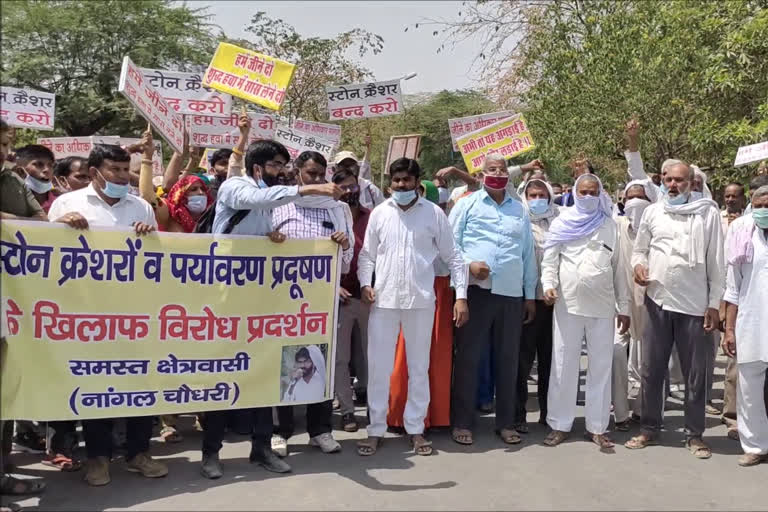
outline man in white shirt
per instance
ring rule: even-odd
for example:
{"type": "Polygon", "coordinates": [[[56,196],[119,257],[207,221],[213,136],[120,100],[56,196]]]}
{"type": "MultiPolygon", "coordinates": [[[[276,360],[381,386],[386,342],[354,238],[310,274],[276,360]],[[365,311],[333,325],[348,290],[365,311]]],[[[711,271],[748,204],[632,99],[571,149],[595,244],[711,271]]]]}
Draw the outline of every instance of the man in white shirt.
{"type": "Polygon", "coordinates": [[[392,197],[371,212],[363,247],[358,257],[358,273],[363,301],[372,305],[368,328],[368,404],[370,419],[368,439],[358,444],[358,453],[365,456],[374,454],[387,428],[386,418],[389,398],[390,377],[392,373],[397,339],[401,326],[405,340],[408,371],[408,394],[403,423],[418,455],[432,454],[431,444],[423,437],[424,421],[430,399],[428,373],[435,303],[433,262],[438,256],[449,265],[457,296],[454,308],[454,319],[457,326],[463,325],[468,319],[466,296],[466,268],[454,244],[453,235],[448,219],[440,208],[416,193],[421,169],[415,160],[400,157],[390,165],[392,197]],[[375,286],[373,282],[374,269],[376,276],[375,286]]]}
{"type": "MultiPolygon", "coordinates": [[[[91,182],[88,187],[59,196],[53,203],[49,211],[49,220],[64,223],[76,229],[87,229],[91,226],[132,227],[138,235],[144,235],[154,231],[157,225],[152,207],[143,199],[129,194],[130,186],[130,155],[119,146],[97,145],[89,155],[88,164],[91,182]]],[[[101,486],[110,483],[109,465],[112,454],[112,419],[83,420],[83,432],[88,456],[85,480],[90,486],[101,486]]],[[[169,472],[167,466],[152,459],[148,453],[153,421],[151,417],[131,417],[126,419],[127,441],[126,469],[150,478],[163,477],[169,472]]]]}
{"type": "Polygon", "coordinates": [[[667,167],[663,179],[665,190],[663,200],[647,208],[642,218],[636,239],[632,259],[635,283],[647,287],[645,303],[650,317],[644,338],[654,342],[641,345],[643,407],[641,419],[643,431],[625,444],[627,448],[638,449],[657,443],[656,437],[661,426],[663,385],[667,365],[673,345],[677,347],[686,383],[686,393],[684,405],[687,447],[698,458],[711,458],[711,449],[702,440],[705,424],[705,411],[708,361],[712,356],[712,332],[719,325],[719,306],[724,290],[724,258],[723,237],[717,204],[709,199],[690,200],[695,171],[686,163],[677,163],[667,167]]]}
{"type": "Polygon", "coordinates": [[[283,397],[283,402],[302,402],[323,400],[325,393],[325,370],[326,366],[321,350],[315,345],[311,345],[307,347],[302,347],[295,353],[295,362],[294,371],[291,376],[291,381],[286,390],[283,397]]]}
{"type": "Polygon", "coordinates": [[[726,317],[726,332],[723,344],[724,351],[738,364],[737,418],[739,436],[744,454],[737,463],[742,466],[751,466],[768,461],[768,363],[768,318],[765,313],[768,299],[768,184],[755,191],[752,197],[753,211],[734,221],[729,230],[727,253],[728,266],[727,287],[724,299],[727,304],[726,317]]]}
{"type": "Polygon", "coordinates": [[[611,200],[604,192],[600,181],[594,174],[582,174],[573,186],[574,206],[563,210],[552,222],[544,247],[541,278],[545,301],[554,306],[553,345],[552,364],[547,402],[548,406],[547,422],[552,429],[544,442],[548,446],[556,446],[569,436],[575,416],[582,341],[586,337],[589,364],[587,376],[585,413],[587,437],[603,450],[610,450],[614,443],[605,435],[610,419],[612,348],[614,334],[614,320],[622,333],[629,329],[628,296],[616,226],[611,216],[611,200]]]}

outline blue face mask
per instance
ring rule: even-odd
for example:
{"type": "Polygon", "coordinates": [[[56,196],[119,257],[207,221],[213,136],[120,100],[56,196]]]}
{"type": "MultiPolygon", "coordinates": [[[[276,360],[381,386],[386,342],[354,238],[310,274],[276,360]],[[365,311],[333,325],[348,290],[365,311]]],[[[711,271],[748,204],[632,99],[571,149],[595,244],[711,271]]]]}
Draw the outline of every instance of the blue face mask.
{"type": "Polygon", "coordinates": [[[752,215],[756,226],[762,229],[768,229],[768,208],[763,207],[763,208],[752,209],[752,215]]]}
{"type": "Polygon", "coordinates": [[[594,212],[599,207],[600,198],[593,196],[580,196],[576,195],[574,199],[575,201],[575,206],[580,210],[589,213],[594,212]]]}
{"type": "Polygon", "coordinates": [[[40,180],[31,176],[32,175],[27,175],[25,182],[28,188],[35,192],[40,194],[44,194],[50,191],[53,187],[52,182],[40,180]]]}
{"type": "Polygon", "coordinates": [[[392,197],[397,204],[404,206],[410,204],[416,197],[416,190],[402,191],[398,191],[392,190],[392,197]]]}
{"type": "Polygon", "coordinates": [[[674,197],[670,197],[667,192],[664,197],[665,201],[668,205],[672,205],[672,206],[685,204],[688,201],[689,193],[685,193],[678,193],[678,195],[674,197]]]}
{"type": "Polygon", "coordinates": [[[664,183],[662,182],[660,186],[660,191],[661,189],[662,194],[666,195],[668,191],[668,189],[664,183]]]}
{"type": "Polygon", "coordinates": [[[195,213],[200,213],[206,210],[207,204],[207,196],[198,195],[196,196],[192,196],[187,198],[187,208],[190,212],[195,213]]]}
{"type": "Polygon", "coordinates": [[[99,172],[100,177],[104,180],[104,186],[101,191],[108,197],[114,199],[122,199],[129,193],[130,189],[130,184],[121,185],[109,181],[105,178],[101,172],[99,172]]]}
{"type": "Polygon", "coordinates": [[[531,199],[527,201],[528,206],[531,212],[532,213],[538,215],[545,213],[549,207],[549,199],[538,198],[540,199],[531,199]]]}

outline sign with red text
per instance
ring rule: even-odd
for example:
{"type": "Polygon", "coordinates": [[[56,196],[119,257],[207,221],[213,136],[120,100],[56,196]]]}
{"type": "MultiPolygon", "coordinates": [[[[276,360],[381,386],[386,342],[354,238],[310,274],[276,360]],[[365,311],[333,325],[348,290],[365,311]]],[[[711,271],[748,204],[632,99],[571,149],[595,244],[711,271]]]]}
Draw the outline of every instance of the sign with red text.
{"type": "Polygon", "coordinates": [[[305,151],[316,151],[322,154],[329,161],[336,147],[332,141],[295,128],[291,128],[285,125],[278,125],[275,134],[274,140],[284,145],[290,154],[292,160],[305,151]]]}
{"type": "Polygon", "coordinates": [[[743,146],[738,149],[737,155],[734,164],[734,168],[763,160],[768,159],[768,141],[747,146],[743,146]]]}
{"type": "Polygon", "coordinates": [[[499,112],[476,115],[459,118],[453,118],[448,120],[449,128],[454,151],[460,151],[456,142],[458,138],[468,133],[472,132],[499,121],[514,116],[516,112],[508,111],[499,112]]]}
{"type": "Polygon", "coordinates": [[[54,126],[55,100],[54,94],[27,88],[19,88],[3,86],[0,89],[0,118],[7,122],[10,126],[40,130],[53,130],[54,126]]]}
{"type": "Polygon", "coordinates": [[[295,68],[294,64],[250,50],[227,43],[220,43],[214,56],[203,78],[203,85],[246,100],[273,110],[279,110],[285,97],[286,91],[291,81],[295,68]]]}
{"type": "MultiPolygon", "coordinates": [[[[46,147],[52,151],[56,159],[60,159],[72,156],[87,159],[94,145],[102,144],[128,146],[140,142],[141,139],[135,138],[127,138],[116,136],[92,136],[88,137],[58,137],[38,138],[36,143],[46,147]]],[[[154,142],[155,150],[153,154],[153,175],[163,175],[162,143],[156,140],[154,142]]],[[[142,157],[142,153],[131,153],[131,168],[139,168],[142,157]]]]}
{"type": "Polygon", "coordinates": [[[165,139],[173,149],[179,153],[183,153],[184,139],[184,124],[182,116],[169,107],[156,88],[143,75],[140,68],[133,63],[128,56],[124,56],[118,89],[134,106],[146,120],[150,122],[159,135],[165,139]]]}
{"type": "Polygon", "coordinates": [[[521,113],[512,117],[505,119],[460,137],[457,142],[468,171],[474,173],[482,170],[486,155],[490,153],[496,153],[508,159],[530,150],[535,147],[532,137],[521,113]]]}
{"type": "Polygon", "coordinates": [[[402,100],[400,86],[400,79],[381,82],[332,86],[326,88],[329,115],[331,120],[355,119],[380,117],[398,114],[402,111],[402,100]]]}
{"type": "Polygon", "coordinates": [[[230,95],[224,94],[202,85],[202,73],[191,73],[145,68],[140,68],[143,75],[161,95],[169,106],[179,113],[190,114],[222,116],[231,113],[232,99],[230,95]]]}
{"type": "MultiPolygon", "coordinates": [[[[223,148],[231,148],[239,142],[240,136],[238,125],[239,114],[232,113],[229,117],[218,117],[202,115],[186,115],[186,125],[190,145],[196,147],[223,148]]],[[[276,120],[271,114],[249,113],[251,124],[247,145],[257,140],[268,140],[274,138],[276,126],[276,120]]]]}
{"type": "Polygon", "coordinates": [[[155,233],[139,238],[131,228],[93,227],[80,231],[58,223],[3,220],[0,236],[0,271],[3,280],[0,301],[0,336],[4,337],[0,376],[0,418],[44,421],[146,416],[315,403],[332,399],[341,247],[329,239],[292,239],[276,245],[264,237],[155,233]]]}
{"type": "Polygon", "coordinates": [[[322,138],[334,142],[336,147],[340,146],[341,138],[341,127],[337,125],[298,119],[293,122],[293,128],[322,138]]]}

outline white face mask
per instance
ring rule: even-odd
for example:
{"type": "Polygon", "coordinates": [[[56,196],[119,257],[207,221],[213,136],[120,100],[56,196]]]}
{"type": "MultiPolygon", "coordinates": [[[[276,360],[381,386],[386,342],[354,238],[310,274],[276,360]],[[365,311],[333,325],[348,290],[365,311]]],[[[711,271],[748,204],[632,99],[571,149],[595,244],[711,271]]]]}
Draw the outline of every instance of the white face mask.
{"type": "Polygon", "coordinates": [[[52,190],[53,186],[52,181],[45,181],[35,178],[28,174],[25,180],[25,183],[28,188],[34,192],[40,194],[44,194],[52,190]]]}
{"type": "Polygon", "coordinates": [[[187,198],[187,208],[190,212],[195,213],[200,213],[206,210],[207,204],[207,197],[203,195],[198,195],[196,196],[191,196],[187,198]]]}
{"type": "Polygon", "coordinates": [[[626,202],[624,206],[624,212],[633,230],[637,231],[644,211],[651,204],[650,201],[640,198],[633,198],[626,202]]]}

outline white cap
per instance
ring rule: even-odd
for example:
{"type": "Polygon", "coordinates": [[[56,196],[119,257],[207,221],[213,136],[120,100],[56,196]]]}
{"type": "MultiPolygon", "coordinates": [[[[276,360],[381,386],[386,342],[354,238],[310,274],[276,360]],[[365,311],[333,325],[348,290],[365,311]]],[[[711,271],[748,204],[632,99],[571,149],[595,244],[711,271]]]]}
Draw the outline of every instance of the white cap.
{"type": "Polygon", "coordinates": [[[360,163],[359,162],[356,156],[353,152],[349,151],[340,151],[334,156],[333,163],[337,165],[344,160],[348,159],[352,159],[356,162],[360,163]]]}

